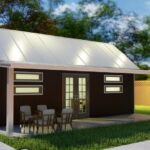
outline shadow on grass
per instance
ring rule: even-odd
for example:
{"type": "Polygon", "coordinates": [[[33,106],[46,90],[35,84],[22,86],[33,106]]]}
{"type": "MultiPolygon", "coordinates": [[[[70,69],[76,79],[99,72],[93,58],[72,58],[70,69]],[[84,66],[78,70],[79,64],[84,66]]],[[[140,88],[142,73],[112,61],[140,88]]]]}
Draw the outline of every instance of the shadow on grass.
{"type": "Polygon", "coordinates": [[[70,149],[101,149],[119,145],[131,143],[136,142],[143,140],[150,139],[150,122],[143,122],[141,123],[134,123],[123,125],[117,125],[106,127],[101,127],[89,129],[76,130],[67,132],[57,133],[49,135],[44,135],[32,137],[33,139],[38,140],[42,140],[43,142],[53,146],[58,149],[65,149],[63,150],[70,149]]]}
{"type": "Polygon", "coordinates": [[[19,150],[23,149],[34,150],[97,150],[112,147],[136,142],[145,140],[150,139],[150,121],[147,122],[135,123],[126,124],[122,125],[116,125],[105,127],[100,127],[88,129],[76,130],[65,132],[43,135],[34,136],[26,138],[8,138],[4,136],[0,136],[0,141],[1,141],[10,145],[19,150]]]}

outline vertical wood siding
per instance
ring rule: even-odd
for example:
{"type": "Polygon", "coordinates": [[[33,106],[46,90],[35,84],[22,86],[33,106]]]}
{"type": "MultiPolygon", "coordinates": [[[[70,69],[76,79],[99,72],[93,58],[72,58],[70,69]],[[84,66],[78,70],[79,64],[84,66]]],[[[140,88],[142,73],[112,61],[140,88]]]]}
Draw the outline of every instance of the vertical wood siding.
{"type": "MultiPolygon", "coordinates": [[[[90,116],[88,117],[98,117],[112,115],[125,114],[129,114],[134,112],[134,86],[133,81],[134,83],[133,75],[128,74],[124,74],[123,77],[123,84],[119,84],[119,85],[123,85],[124,89],[124,93],[122,94],[104,94],[104,85],[112,85],[110,84],[105,84],[104,81],[104,73],[89,73],[89,86],[90,104],[89,108],[90,116]]],[[[34,72],[39,71],[43,72],[43,76],[44,78],[43,83],[36,83],[30,82],[32,83],[21,82],[23,83],[16,82],[15,85],[22,85],[20,84],[27,85],[39,85],[39,84],[43,85],[43,95],[35,95],[15,96],[15,101],[14,103],[15,107],[14,112],[15,120],[15,124],[18,124],[20,119],[19,110],[19,109],[21,105],[30,105],[34,113],[35,110],[36,112],[36,106],[39,104],[47,104],[48,108],[51,108],[55,109],[57,114],[61,114],[60,113],[62,109],[62,73],[71,73],[71,72],[65,71],[50,71],[32,70],[28,70],[34,72]]],[[[6,69],[0,68],[0,125],[5,125],[6,119],[6,69]]],[[[23,70],[15,69],[18,71],[27,71],[27,70],[23,70]]],[[[78,73],[76,72],[72,72],[73,73],[78,73]]]]}

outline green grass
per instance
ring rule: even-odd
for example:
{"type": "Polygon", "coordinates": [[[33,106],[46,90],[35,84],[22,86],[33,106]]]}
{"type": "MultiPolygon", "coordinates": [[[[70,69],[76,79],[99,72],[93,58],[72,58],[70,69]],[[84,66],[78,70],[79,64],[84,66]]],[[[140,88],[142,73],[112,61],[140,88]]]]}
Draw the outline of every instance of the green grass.
{"type": "Polygon", "coordinates": [[[117,146],[132,143],[141,141],[149,139],[150,141],[150,121],[147,122],[133,123],[121,125],[117,125],[105,127],[101,127],[88,129],[76,130],[71,131],[52,134],[22,138],[10,138],[0,135],[0,141],[6,143],[19,150],[25,148],[29,150],[86,150],[96,150],[117,146]]]}
{"type": "MultiPolygon", "coordinates": [[[[25,148],[29,150],[86,150],[96,150],[117,146],[132,143],[150,139],[150,121],[145,122],[135,123],[121,125],[117,125],[106,127],[102,127],[87,129],[79,130],[75,130],[67,132],[55,133],[56,134],[42,135],[23,138],[9,138],[5,136],[1,135],[0,136],[0,141],[1,141],[17,149],[18,150],[25,148]]],[[[138,113],[146,114],[150,114],[150,106],[135,106],[135,112],[138,113]]]]}
{"type": "Polygon", "coordinates": [[[150,106],[148,106],[136,105],[135,108],[135,113],[148,114],[150,114],[150,106]]]}

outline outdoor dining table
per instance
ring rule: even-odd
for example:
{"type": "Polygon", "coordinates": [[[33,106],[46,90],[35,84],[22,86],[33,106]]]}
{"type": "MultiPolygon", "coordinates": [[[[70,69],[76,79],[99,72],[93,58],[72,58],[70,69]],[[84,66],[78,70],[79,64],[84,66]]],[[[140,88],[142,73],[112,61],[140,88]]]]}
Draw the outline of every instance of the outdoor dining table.
{"type": "Polygon", "coordinates": [[[32,115],[29,119],[28,121],[29,129],[29,133],[31,131],[31,127],[33,127],[33,133],[35,129],[35,121],[36,121],[42,118],[42,116],[37,114],[34,114],[36,115],[32,115]]]}

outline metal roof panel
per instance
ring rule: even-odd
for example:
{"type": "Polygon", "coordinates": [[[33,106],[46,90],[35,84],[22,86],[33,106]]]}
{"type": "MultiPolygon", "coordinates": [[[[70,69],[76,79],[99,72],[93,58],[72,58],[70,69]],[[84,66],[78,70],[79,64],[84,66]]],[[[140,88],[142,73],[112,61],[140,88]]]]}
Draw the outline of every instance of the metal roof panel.
{"type": "Polygon", "coordinates": [[[59,65],[70,66],[81,66],[101,68],[110,68],[131,69],[138,69],[138,67],[125,55],[113,45],[104,43],[75,39],[67,38],[54,36],[27,32],[11,30],[4,29],[0,29],[0,61],[24,63],[28,64],[32,63],[33,64],[59,65]]]}

